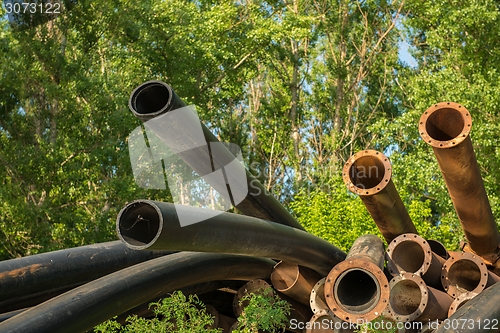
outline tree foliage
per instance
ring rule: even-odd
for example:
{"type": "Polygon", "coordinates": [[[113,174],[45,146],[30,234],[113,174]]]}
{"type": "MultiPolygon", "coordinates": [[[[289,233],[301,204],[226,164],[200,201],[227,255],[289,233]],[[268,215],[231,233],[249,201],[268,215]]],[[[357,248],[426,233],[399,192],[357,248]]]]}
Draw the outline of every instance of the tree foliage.
{"type": "Polygon", "coordinates": [[[420,140],[416,125],[421,113],[437,101],[455,101],[469,108],[473,117],[472,139],[495,217],[499,217],[499,111],[499,5],[492,0],[422,2],[413,0],[387,2],[382,0],[359,1],[303,0],[281,1],[167,0],[93,2],[83,0],[57,18],[30,29],[12,29],[5,18],[0,20],[0,178],[0,255],[2,259],[113,239],[115,214],[128,201],[138,198],[170,200],[170,193],[137,188],[131,173],[126,138],[139,123],[127,110],[127,98],[132,89],[146,80],[159,79],[168,82],[186,102],[196,104],[201,118],[222,142],[233,142],[243,147],[249,169],[294,212],[308,230],[345,249],[362,233],[378,233],[360,200],[346,191],[339,174],[346,159],[357,150],[371,148],[386,152],[393,164],[394,182],[421,235],[437,239],[456,249],[461,238],[458,220],[430,147],[420,140]],[[402,61],[402,42],[408,43],[414,66],[402,61]]]}

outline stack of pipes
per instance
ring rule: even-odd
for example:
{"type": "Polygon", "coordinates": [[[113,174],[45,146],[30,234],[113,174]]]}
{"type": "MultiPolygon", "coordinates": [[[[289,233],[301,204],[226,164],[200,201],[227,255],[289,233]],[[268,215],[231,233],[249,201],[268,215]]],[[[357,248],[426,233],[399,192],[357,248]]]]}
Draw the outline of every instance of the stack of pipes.
{"type": "MultiPolygon", "coordinates": [[[[399,332],[464,332],[463,325],[473,326],[473,332],[499,332],[500,309],[499,256],[500,238],[479,172],[469,136],[471,116],[463,106],[453,103],[441,103],[428,108],[418,125],[422,138],[433,147],[468,242],[462,246],[463,252],[449,252],[437,241],[423,239],[418,233],[392,181],[392,169],[388,158],[381,152],[370,150],[359,151],[348,160],[343,170],[343,178],[348,189],[360,196],[388,245],[375,235],[362,235],[355,241],[347,254],[327,242],[304,231],[300,225],[248,171],[246,184],[260,190],[246,195],[236,207],[243,215],[225,212],[215,215],[202,208],[184,207],[182,213],[204,221],[181,227],[178,209],[174,204],[145,200],[136,200],[126,205],[119,213],[116,226],[120,242],[72,249],[7,261],[0,263],[0,332],[85,332],[105,320],[118,315],[118,321],[124,323],[128,314],[137,314],[146,317],[153,315],[147,305],[177,290],[199,294],[214,318],[214,326],[228,333],[237,327],[236,317],[244,311],[244,297],[250,293],[272,293],[292,304],[287,331],[292,332],[355,332],[361,323],[383,330],[406,323],[399,332]]],[[[129,102],[132,112],[144,122],[185,106],[169,86],[159,81],[149,81],[135,89],[129,102]]],[[[174,144],[197,147],[180,154],[185,163],[202,175],[213,171],[214,166],[223,166],[233,158],[232,153],[217,146],[217,153],[185,141],[193,139],[188,134],[174,144]],[[208,159],[210,164],[199,162],[208,159]]],[[[217,140],[204,125],[200,124],[208,147],[217,140]]],[[[168,127],[180,133],[184,131],[182,122],[168,127]]],[[[213,183],[213,187],[222,191],[221,184],[213,183]]]]}

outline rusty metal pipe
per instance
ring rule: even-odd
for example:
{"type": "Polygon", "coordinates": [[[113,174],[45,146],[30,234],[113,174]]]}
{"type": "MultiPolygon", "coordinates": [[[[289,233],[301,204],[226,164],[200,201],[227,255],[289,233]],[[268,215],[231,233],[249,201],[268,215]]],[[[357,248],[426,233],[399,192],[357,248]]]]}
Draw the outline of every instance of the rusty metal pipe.
{"type": "Polygon", "coordinates": [[[350,333],[357,332],[357,326],[347,322],[344,322],[337,317],[336,317],[328,310],[321,310],[313,315],[309,321],[306,326],[305,333],[350,333]]]}
{"type": "Polygon", "coordinates": [[[296,264],[280,261],[274,268],[270,278],[273,286],[276,290],[288,296],[305,305],[309,305],[311,291],[316,283],[322,277],[314,271],[305,267],[300,266],[296,264]]]}
{"type": "Polygon", "coordinates": [[[464,293],[468,292],[479,293],[500,280],[498,276],[488,271],[485,263],[479,256],[465,252],[451,252],[450,257],[443,265],[441,278],[444,289],[447,293],[454,297],[457,297],[464,293]]]}
{"type": "Polygon", "coordinates": [[[427,241],[431,248],[432,252],[433,252],[439,256],[446,260],[449,258],[449,254],[448,251],[444,245],[440,242],[436,240],[428,239],[427,241]]]}
{"type": "Polygon", "coordinates": [[[489,333],[500,332],[500,283],[497,283],[481,293],[458,309],[446,322],[439,326],[435,333],[458,333],[469,332],[480,333],[487,332],[489,333]],[[454,323],[466,323],[465,326],[459,325],[455,326],[454,323]]]}
{"type": "Polygon", "coordinates": [[[500,234],[492,212],[469,135],[472,125],[471,115],[467,109],[459,104],[451,102],[442,102],[434,105],[427,109],[421,117],[419,124],[419,131],[422,139],[432,147],[467,240],[471,250],[478,255],[484,256],[486,260],[494,262],[498,256],[498,247],[500,243],[500,234]]]}
{"type": "Polygon", "coordinates": [[[359,195],[383,236],[388,244],[396,237],[405,233],[418,233],[392,181],[392,170],[389,159],[382,153],[374,150],[365,150],[357,153],[350,157],[343,169],[343,180],[347,187],[350,191],[359,195]]]}
{"type": "MultiPolygon", "coordinates": [[[[239,254],[278,259],[310,268],[323,275],[327,274],[333,266],[345,258],[345,253],[333,245],[320,238],[303,231],[283,225],[247,216],[225,212],[198,223],[182,227],[179,223],[176,209],[180,208],[174,204],[145,200],[137,200],[125,206],[118,215],[117,222],[117,231],[120,239],[133,249],[173,249],[185,251],[192,251],[239,254]]],[[[201,208],[182,206],[185,215],[202,216],[208,211],[201,208]]]]}
{"type": "Polygon", "coordinates": [[[121,270],[102,277],[45,302],[0,323],[0,332],[45,333],[82,333],[91,329],[96,325],[110,318],[156,297],[188,286],[204,282],[230,279],[239,280],[250,280],[269,277],[275,262],[271,260],[261,258],[222,254],[181,252],[150,260],[121,270]]]}
{"type": "Polygon", "coordinates": [[[452,316],[459,308],[472,299],[478,295],[478,293],[472,292],[465,292],[454,299],[454,300],[450,306],[448,313],[448,317],[452,316]]]}
{"type": "Polygon", "coordinates": [[[119,240],[44,253],[0,262],[0,312],[12,311],[20,308],[33,306],[87,282],[129,266],[148,260],[172,253],[172,251],[137,251],[129,248],[119,240]]]}
{"type": "Polygon", "coordinates": [[[412,273],[403,273],[393,278],[390,282],[390,297],[387,312],[390,318],[397,322],[426,321],[439,319],[440,320],[447,318],[448,310],[453,300],[453,298],[447,294],[434,288],[427,286],[421,277],[412,273]]]}
{"type": "MultiPolygon", "coordinates": [[[[187,106],[175,93],[171,86],[161,81],[149,81],[142,84],[133,91],[129,100],[129,108],[135,116],[145,122],[168,112],[187,106]]],[[[299,223],[265,188],[246,168],[246,186],[248,193],[244,199],[235,206],[243,214],[290,226],[301,230],[305,230],[299,223]]],[[[179,134],[176,144],[189,147],[198,147],[177,155],[189,166],[200,175],[207,175],[207,167],[209,172],[213,171],[209,164],[224,166],[230,161],[234,160],[233,154],[226,148],[221,145],[217,145],[217,152],[212,153],[211,149],[205,149],[205,146],[199,147],[194,138],[184,132],[179,134]]],[[[207,143],[219,143],[219,141],[202,122],[201,127],[207,143]]],[[[219,188],[222,184],[206,179],[220,193],[224,193],[228,188],[219,188]]],[[[173,128],[182,128],[183,123],[173,128]]],[[[239,178],[235,183],[240,182],[239,178]]]]}
{"type": "Polygon", "coordinates": [[[392,276],[396,276],[403,272],[413,273],[422,277],[427,284],[437,289],[442,289],[441,278],[441,271],[445,260],[433,252],[428,241],[415,234],[404,234],[395,238],[389,245],[386,252],[387,262],[388,269],[392,276]]]}
{"type": "Polygon", "coordinates": [[[325,296],[324,287],[326,280],[326,278],[323,278],[317,282],[314,286],[311,292],[310,297],[310,305],[313,312],[313,313],[317,313],[323,310],[327,311],[331,311],[330,310],[326,302],[325,296]]]}
{"type": "Polygon", "coordinates": [[[324,288],[326,302],[331,311],[338,317],[346,322],[359,320],[366,322],[370,321],[381,315],[387,304],[389,296],[389,286],[388,281],[383,271],[384,263],[384,248],[383,241],[375,235],[362,235],[353,244],[345,260],[334,267],[327,276],[324,288]]]}

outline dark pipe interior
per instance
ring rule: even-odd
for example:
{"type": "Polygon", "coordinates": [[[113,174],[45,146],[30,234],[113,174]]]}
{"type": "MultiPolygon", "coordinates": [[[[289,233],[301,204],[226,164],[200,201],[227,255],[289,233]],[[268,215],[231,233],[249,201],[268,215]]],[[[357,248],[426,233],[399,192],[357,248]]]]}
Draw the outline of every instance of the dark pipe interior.
{"type": "Polygon", "coordinates": [[[394,247],[391,257],[394,263],[398,266],[399,270],[412,273],[416,272],[417,270],[421,268],[424,262],[425,254],[422,248],[418,243],[411,241],[403,241],[394,247]]]}
{"type": "Polygon", "coordinates": [[[429,136],[434,139],[440,141],[446,141],[451,140],[457,137],[462,131],[464,127],[464,121],[460,112],[454,109],[450,108],[445,108],[436,111],[429,116],[426,123],[426,130],[429,136]]]}
{"type": "Polygon", "coordinates": [[[338,279],[336,283],[334,292],[337,302],[349,311],[359,313],[366,313],[375,307],[380,298],[380,288],[378,282],[373,275],[364,270],[356,269],[350,269],[341,275],[338,279]]]}
{"type": "Polygon", "coordinates": [[[466,259],[462,259],[457,261],[450,266],[448,270],[448,278],[451,285],[456,285],[468,291],[471,291],[478,287],[479,283],[481,280],[481,272],[479,268],[475,262],[466,259]]]}
{"type": "Polygon", "coordinates": [[[402,280],[393,285],[391,290],[389,300],[391,306],[393,310],[397,315],[401,315],[406,316],[413,314],[419,307],[421,302],[421,291],[418,285],[415,281],[409,280],[402,280]]]}
{"type": "Polygon", "coordinates": [[[169,89],[165,85],[158,83],[145,83],[141,88],[137,89],[131,99],[132,101],[132,106],[135,111],[140,114],[150,114],[155,113],[161,110],[166,107],[169,103],[171,98],[171,93],[169,89]]]}
{"type": "Polygon", "coordinates": [[[356,187],[364,189],[368,189],[373,188],[380,184],[384,178],[385,174],[385,168],[383,162],[379,159],[375,157],[369,156],[362,156],[355,161],[351,166],[349,172],[349,176],[351,181],[356,187]]]}
{"type": "Polygon", "coordinates": [[[131,245],[138,246],[143,246],[151,243],[157,234],[160,228],[160,215],[154,207],[147,203],[133,203],[123,211],[120,217],[119,224],[120,234],[125,241],[131,245]]]}

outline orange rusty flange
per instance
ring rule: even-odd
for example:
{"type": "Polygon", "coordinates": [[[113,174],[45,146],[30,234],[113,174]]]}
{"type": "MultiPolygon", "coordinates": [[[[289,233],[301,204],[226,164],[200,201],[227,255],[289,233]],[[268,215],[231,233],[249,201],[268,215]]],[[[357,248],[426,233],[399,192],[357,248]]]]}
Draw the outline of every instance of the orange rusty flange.
{"type": "Polygon", "coordinates": [[[416,234],[404,234],[395,238],[389,245],[386,251],[387,267],[391,275],[394,276],[404,272],[413,273],[422,277],[427,284],[438,289],[442,289],[441,280],[441,270],[445,260],[433,252],[428,241],[416,234]]]}
{"type": "Polygon", "coordinates": [[[494,265],[499,257],[500,234],[492,212],[469,135],[472,127],[472,120],[469,111],[462,105],[451,102],[444,102],[433,105],[422,114],[419,123],[419,131],[422,139],[432,147],[442,173],[469,246],[470,252],[482,256],[488,265],[494,265]]]}
{"type": "Polygon", "coordinates": [[[390,295],[388,308],[386,312],[393,321],[401,322],[439,320],[447,318],[449,308],[453,300],[453,298],[447,294],[434,288],[427,286],[421,277],[412,273],[403,273],[393,278],[390,282],[390,295]]]}
{"type": "Polygon", "coordinates": [[[450,258],[443,264],[441,279],[445,291],[453,297],[459,297],[462,293],[470,292],[479,293],[496,282],[500,281],[500,278],[494,274],[488,271],[485,262],[477,255],[465,252],[450,252],[450,258]]]}
{"type": "Polygon", "coordinates": [[[387,278],[383,272],[384,256],[384,249],[382,240],[376,236],[372,235],[363,235],[355,241],[345,260],[334,267],[327,276],[324,287],[325,297],[328,306],[333,313],[342,320],[348,322],[368,322],[380,316],[386,307],[388,302],[389,294],[389,286],[387,278]]]}
{"type": "Polygon", "coordinates": [[[396,237],[404,233],[418,233],[391,179],[392,175],[392,170],[389,159],[382,153],[374,150],[364,150],[357,153],[350,157],[343,169],[343,180],[349,190],[354,193],[358,194],[377,225],[377,226],[388,244],[396,237]]]}

